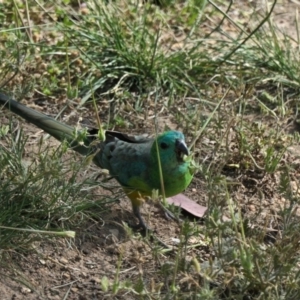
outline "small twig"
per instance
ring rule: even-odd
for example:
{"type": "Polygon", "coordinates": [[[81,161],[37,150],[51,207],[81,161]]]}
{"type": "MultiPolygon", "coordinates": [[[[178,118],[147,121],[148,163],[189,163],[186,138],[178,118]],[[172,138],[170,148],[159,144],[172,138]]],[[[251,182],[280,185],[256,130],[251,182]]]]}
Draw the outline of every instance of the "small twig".
{"type": "Polygon", "coordinates": [[[78,282],[78,280],[76,280],[72,281],[72,282],[57,286],[52,287],[49,289],[58,289],[66,286],[73,285],[73,283],[78,282]]]}

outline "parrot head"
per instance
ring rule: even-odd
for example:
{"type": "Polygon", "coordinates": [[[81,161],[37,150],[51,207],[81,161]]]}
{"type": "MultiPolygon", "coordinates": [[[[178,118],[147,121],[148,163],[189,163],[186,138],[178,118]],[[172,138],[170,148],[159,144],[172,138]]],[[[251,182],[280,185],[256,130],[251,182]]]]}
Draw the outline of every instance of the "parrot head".
{"type": "MultiPolygon", "coordinates": [[[[176,165],[184,163],[184,156],[189,155],[189,151],[185,142],[184,136],[181,132],[175,131],[167,131],[157,137],[157,144],[159,151],[160,158],[162,166],[171,167],[172,165],[176,165]]],[[[156,144],[154,141],[151,152],[154,157],[155,155],[157,160],[157,151],[156,144]]]]}

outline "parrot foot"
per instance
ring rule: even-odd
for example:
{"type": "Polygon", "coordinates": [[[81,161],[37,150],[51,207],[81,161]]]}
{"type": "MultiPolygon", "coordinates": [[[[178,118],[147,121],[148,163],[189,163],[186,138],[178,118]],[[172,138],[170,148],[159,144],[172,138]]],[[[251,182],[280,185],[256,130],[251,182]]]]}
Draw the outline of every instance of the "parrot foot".
{"type": "Polygon", "coordinates": [[[137,223],[139,224],[129,224],[129,227],[133,229],[135,231],[139,231],[143,234],[141,235],[145,235],[148,232],[152,232],[152,230],[145,224],[137,223]]]}
{"type": "Polygon", "coordinates": [[[159,206],[162,210],[164,214],[164,217],[168,220],[172,220],[178,222],[182,222],[182,220],[177,216],[173,213],[161,203],[159,201],[159,206]]]}
{"type": "MultiPolygon", "coordinates": [[[[159,245],[166,249],[171,249],[169,245],[166,244],[156,236],[154,234],[152,230],[144,223],[140,223],[135,225],[129,224],[127,225],[135,231],[139,231],[140,234],[144,237],[148,236],[151,242],[157,242],[158,244],[159,245]]],[[[150,246],[152,246],[151,244],[150,246]]]]}
{"type": "Polygon", "coordinates": [[[140,210],[139,207],[133,207],[133,212],[139,221],[140,222],[136,225],[129,226],[135,230],[139,230],[139,231],[143,237],[148,236],[150,237],[150,241],[153,242],[155,241],[162,246],[167,249],[170,249],[170,247],[154,235],[153,231],[147,226],[140,214],[140,210]]]}
{"type": "Polygon", "coordinates": [[[135,216],[136,216],[139,221],[140,222],[136,225],[131,225],[130,227],[135,230],[138,230],[145,234],[150,233],[152,231],[147,225],[144,221],[140,213],[140,211],[139,207],[133,207],[133,212],[135,216]]]}

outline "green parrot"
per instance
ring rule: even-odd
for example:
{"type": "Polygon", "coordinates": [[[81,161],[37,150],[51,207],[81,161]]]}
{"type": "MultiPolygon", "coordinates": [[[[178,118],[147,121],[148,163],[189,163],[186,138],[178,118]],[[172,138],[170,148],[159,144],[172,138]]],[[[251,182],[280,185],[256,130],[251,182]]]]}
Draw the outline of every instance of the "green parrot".
{"type": "Polygon", "coordinates": [[[105,131],[105,141],[97,141],[97,136],[98,130],[93,129],[83,136],[83,142],[78,139],[78,134],[73,127],[64,124],[44,114],[27,107],[12,99],[0,92],[0,104],[46,132],[60,141],[67,141],[69,147],[82,155],[92,157],[95,164],[101,168],[107,169],[112,177],[114,177],[123,188],[126,194],[131,200],[133,211],[139,222],[137,226],[134,226],[144,230],[148,229],[140,213],[140,208],[146,196],[151,196],[154,189],[158,190],[160,195],[164,193],[166,197],[171,197],[183,191],[190,183],[193,177],[193,169],[191,166],[191,161],[184,156],[189,156],[189,151],[185,142],[184,136],[181,132],[175,131],[168,131],[161,134],[154,138],[147,138],[143,136],[131,136],[115,131],[105,131]],[[161,182],[161,175],[163,179],[163,189],[161,182]]]}

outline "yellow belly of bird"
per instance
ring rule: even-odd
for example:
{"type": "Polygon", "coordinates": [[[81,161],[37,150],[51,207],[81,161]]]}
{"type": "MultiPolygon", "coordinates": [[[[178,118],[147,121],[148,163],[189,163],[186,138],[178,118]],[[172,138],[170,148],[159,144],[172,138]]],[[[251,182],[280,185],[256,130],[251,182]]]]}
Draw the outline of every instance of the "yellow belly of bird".
{"type": "Polygon", "coordinates": [[[129,198],[131,201],[133,206],[138,206],[142,205],[145,201],[146,197],[149,197],[149,194],[144,194],[138,191],[125,189],[124,190],[126,194],[129,198]]]}

